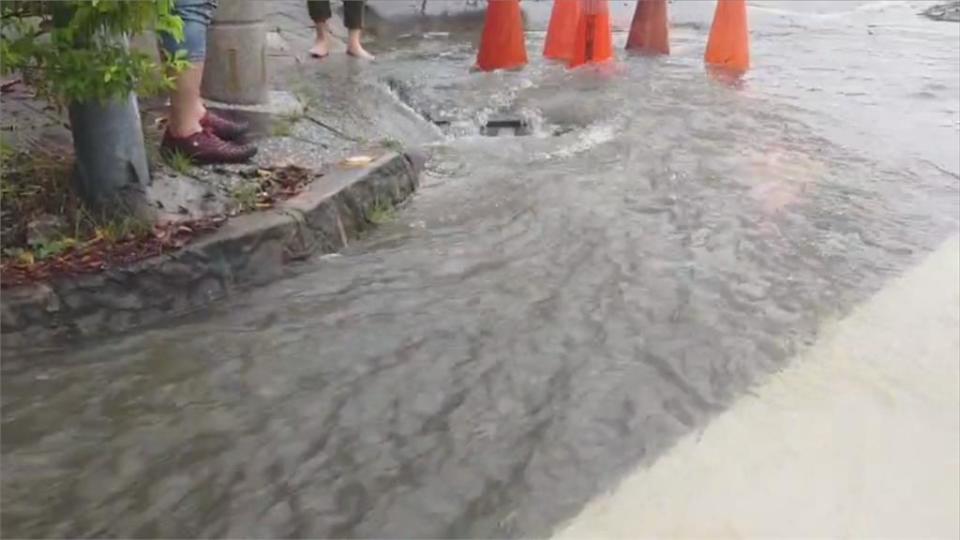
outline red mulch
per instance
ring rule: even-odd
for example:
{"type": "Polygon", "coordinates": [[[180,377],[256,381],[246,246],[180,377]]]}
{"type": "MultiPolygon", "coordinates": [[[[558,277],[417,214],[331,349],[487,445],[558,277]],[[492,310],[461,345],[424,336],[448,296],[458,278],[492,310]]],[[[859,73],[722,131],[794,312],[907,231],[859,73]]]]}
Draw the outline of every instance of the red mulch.
{"type": "Polygon", "coordinates": [[[155,226],[152,231],[136,236],[132,235],[116,240],[96,238],[70,248],[58,256],[32,262],[17,260],[3,260],[0,264],[0,287],[5,288],[59,277],[100,272],[108,269],[126,266],[153,256],[179,249],[195,238],[209,233],[217,229],[226,221],[226,217],[214,217],[155,226]]]}

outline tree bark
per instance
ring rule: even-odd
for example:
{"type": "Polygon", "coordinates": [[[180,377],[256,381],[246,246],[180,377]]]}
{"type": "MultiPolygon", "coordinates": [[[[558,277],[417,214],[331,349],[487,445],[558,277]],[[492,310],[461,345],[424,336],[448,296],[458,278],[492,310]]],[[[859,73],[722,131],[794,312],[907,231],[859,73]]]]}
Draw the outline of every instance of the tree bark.
{"type": "Polygon", "coordinates": [[[147,209],[143,195],[150,181],[149,172],[141,123],[136,96],[132,93],[125,98],[116,98],[102,103],[95,100],[84,102],[73,102],[68,106],[76,158],[74,181],[79,194],[87,204],[100,210],[130,212],[143,216],[147,209]]]}

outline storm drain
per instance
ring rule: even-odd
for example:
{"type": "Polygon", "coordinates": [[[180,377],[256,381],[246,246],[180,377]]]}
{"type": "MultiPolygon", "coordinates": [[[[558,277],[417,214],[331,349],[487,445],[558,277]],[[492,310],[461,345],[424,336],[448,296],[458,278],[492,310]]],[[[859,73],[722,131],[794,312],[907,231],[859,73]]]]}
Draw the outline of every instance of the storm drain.
{"type": "MultiPolygon", "coordinates": [[[[530,122],[525,118],[509,116],[498,116],[487,120],[486,122],[479,126],[479,131],[481,135],[492,137],[510,137],[531,135],[533,132],[533,128],[530,122]]],[[[447,119],[429,119],[433,124],[446,131],[454,130],[454,126],[463,126],[464,122],[459,122],[447,119]]],[[[473,129],[477,129],[475,123],[473,129]]]]}
{"type": "Polygon", "coordinates": [[[481,128],[481,134],[487,136],[493,137],[516,136],[526,136],[532,134],[532,129],[529,123],[525,119],[516,117],[500,117],[489,119],[481,128]]]}
{"type": "Polygon", "coordinates": [[[432,106],[417,95],[409,82],[393,77],[387,77],[383,80],[389,92],[402,103],[426,120],[434,124],[448,135],[459,136],[468,136],[476,134],[478,129],[481,135],[491,137],[507,137],[528,136],[534,134],[534,125],[525,115],[516,112],[506,111],[490,116],[485,122],[480,125],[468,118],[452,118],[445,115],[437,115],[432,106]]]}

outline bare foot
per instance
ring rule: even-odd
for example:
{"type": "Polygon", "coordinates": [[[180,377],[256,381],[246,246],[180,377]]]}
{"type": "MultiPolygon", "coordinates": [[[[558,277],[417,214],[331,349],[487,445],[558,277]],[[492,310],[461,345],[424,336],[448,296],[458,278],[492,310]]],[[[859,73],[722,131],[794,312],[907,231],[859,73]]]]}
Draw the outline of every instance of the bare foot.
{"type": "Polygon", "coordinates": [[[349,46],[347,49],[347,54],[354,57],[365,60],[371,61],[375,59],[375,56],[366,51],[361,45],[358,44],[353,46],[349,46]]]}
{"type": "Polygon", "coordinates": [[[321,58],[326,57],[329,53],[328,45],[325,39],[323,40],[317,40],[314,45],[309,51],[310,56],[317,58],[321,58]]]}

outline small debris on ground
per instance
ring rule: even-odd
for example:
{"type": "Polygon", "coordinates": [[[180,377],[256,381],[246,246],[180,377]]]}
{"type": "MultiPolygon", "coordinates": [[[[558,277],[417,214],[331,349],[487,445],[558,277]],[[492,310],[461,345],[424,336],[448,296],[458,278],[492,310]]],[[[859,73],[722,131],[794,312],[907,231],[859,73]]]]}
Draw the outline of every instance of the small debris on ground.
{"type": "Polygon", "coordinates": [[[369,164],[373,161],[373,157],[366,155],[360,155],[356,156],[352,156],[348,157],[344,160],[344,164],[351,167],[360,167],[365,166],[369,164]]]}
{"type": "Polygon", "coordinates": [[[16,78],[9,80],[0,82],[0,92],[6,93],[7,92],[12,91],[13,87],[21,82],[21,78],[16,78]]]}
{"type": "Polygon", "coordinates": [[[62,231],[66,228],[65,220],[61,217],[50,214],[40,214],[29,221],[26,226],[26,242],[30,247],[35,247],[50,243],[62,235],[62,231]]]}
{"type": "Polygon", "coordinates": [[[131,232],[119,238],[113,238],[101,231],[93,239],[80,243],[68,242],[57,255],[41,259],[32,251],[20,250],[5,250],[3,259],[0,263],[0,286],[6,288],[27,283],[47,280],[54,277],[92,273],[132,264],[151,257],[179,249],[195,238],[210,233],[225,223],[227,217],[218,217],[157,225],[151,229],[140,232],[131,232]]]}
{"type": "Polygon", "coordinates": [[[277,202],[288,199],[298,194],[320,174],[310,169],[294,165],[285,165],[274,167],[260,168],[244,174],[254,181],[233,193],[240,207],[231,215],[253,210],[272,208],[277,202]]]}

